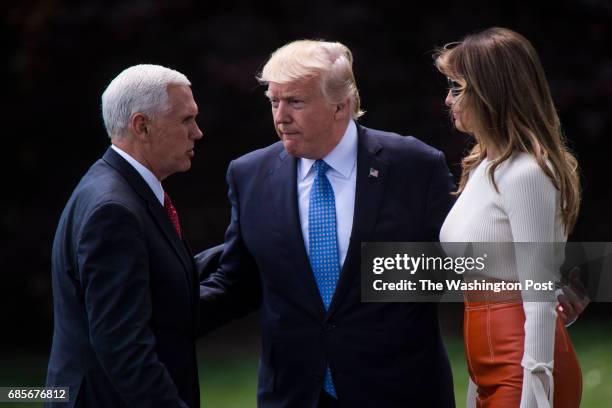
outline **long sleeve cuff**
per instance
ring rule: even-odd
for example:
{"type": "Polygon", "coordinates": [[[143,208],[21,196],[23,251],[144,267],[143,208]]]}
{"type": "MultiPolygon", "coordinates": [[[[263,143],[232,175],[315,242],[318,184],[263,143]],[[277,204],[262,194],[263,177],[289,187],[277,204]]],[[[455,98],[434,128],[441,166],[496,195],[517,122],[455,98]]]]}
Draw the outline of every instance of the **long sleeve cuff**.
{"type": "Polygon", "coordinates": [[[547,363],[537,361],[527,354],[525,354],[522,360],[521,364],[524,369],[523,387],[520,408],[551,408],[553,405],[554,383],[553,376],[553,361],[547,363]]]}

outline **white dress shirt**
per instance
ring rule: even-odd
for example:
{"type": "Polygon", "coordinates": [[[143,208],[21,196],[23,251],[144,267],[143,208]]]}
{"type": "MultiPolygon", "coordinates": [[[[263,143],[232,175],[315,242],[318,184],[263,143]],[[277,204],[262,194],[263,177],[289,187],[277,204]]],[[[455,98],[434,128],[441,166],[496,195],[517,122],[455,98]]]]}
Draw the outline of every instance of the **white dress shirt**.
{"type": "MultiPolygon", "coordinates": [[[[338,144],[323,160],[331,167],[326,174],[332,187],[335,198],[337,233],[340,267],[344,264],[350,239],[353,221],[355,198],[357,150],[357,128],[355,122],[351,120],[342,138],[338,144]]],[[[302,233],[307,253],[309,254],[309,206],[311,189],[316,175],[313,166],[315,160],[300,158],[297,167],[297,183],[299,214],[301,222],[302,233]]]]}
{"type": "Polygon", "coordinates": [[[142,177],[153,192],[155,196],[159,201],[162,207],[164,206],[164,191],[161,183],[153,173],[147,168],[127,153],[116,146],[111,144],[111,148],[116,152],[130,164],[140,175],[142,177]]]}

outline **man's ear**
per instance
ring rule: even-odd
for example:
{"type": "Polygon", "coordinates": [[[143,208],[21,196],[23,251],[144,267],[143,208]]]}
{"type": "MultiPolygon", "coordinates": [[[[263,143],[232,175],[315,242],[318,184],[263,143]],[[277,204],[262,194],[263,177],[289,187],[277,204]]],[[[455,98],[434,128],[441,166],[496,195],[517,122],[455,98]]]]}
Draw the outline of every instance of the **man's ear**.
{"type": "Polygon", "coordinates": [[[147,139],[149,134],[149,130],[148,128],[149,122],[147,117],[142,113],[138,112],[132,115],[130,122],[130,131],[136,138],[140,140],[147,139]]]}
{"type": "Polygon", "coordinates": [[[335,119],[344,119],[348,114],[348,108],[349,106],[348,99],[345,100],[337,104],[335,109],[334,116],[335,119]]]}

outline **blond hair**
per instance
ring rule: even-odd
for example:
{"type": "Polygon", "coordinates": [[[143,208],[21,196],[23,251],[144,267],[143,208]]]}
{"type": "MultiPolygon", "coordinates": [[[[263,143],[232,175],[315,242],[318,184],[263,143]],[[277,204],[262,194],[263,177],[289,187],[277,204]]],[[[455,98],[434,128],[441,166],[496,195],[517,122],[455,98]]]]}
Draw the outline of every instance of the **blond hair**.
{"type": "Polygon", "coordinates": [[[562,216],[567,234],[574,228],[580,205],[580,186],[577,160],[568,149],[540,60],[534,48],[526,38],[512,30],[494,27],[478,33],[466,36],[461,42],[449,44],[435,54],[435,64],[439,71],[461,85],[450,112],[457,109],[467,113],[468,131],[475,136],[476,144],[462,162],[462,172],[457,195],[465,188],[470,173],[487,155],[487,146],[495,147],[501,153],[491,161],[488,174],[495,188],[499,192],[494,176],[495,169],[516,151],[528,153],[534,157],[543,171],[560,193],[562,216]]]}
{"type": "Polygon", "coordinates": [[[360,107],[360,98],[352,68],[353,60],[352,54],[346,46],[338,42],[328,42],[320,40],[299,40],[287,44],[276,50],[270,57],[257,79],[261,83],[267,84],[271,82],[283,84],[314,77],[319,77],[322,92],[327,101],[331,103],[340,103],[348,97],[353,119],[357,119],[364,114],[360,107]]]}

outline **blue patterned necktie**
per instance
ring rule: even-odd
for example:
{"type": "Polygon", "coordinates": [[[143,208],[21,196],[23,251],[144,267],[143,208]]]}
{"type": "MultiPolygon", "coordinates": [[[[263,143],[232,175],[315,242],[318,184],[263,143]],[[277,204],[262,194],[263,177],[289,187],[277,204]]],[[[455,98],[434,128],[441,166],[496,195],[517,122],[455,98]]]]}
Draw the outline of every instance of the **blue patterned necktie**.
{"type": "MultiPolygon", "coordinates": [[[[338,250],[335,201],[335,197],[331,184],[327,178],[326,173],[330,166],[322,160],[318,160],[313,164],[316,174],[310,193],[309,214],[309,253],[311,266],[325,309],[328,310],[336,287],[340,272],[340,267],[338,250]]],[[[329,366],[327,366],[323,385],[324,391],[337,398],[329,366]]]]}

